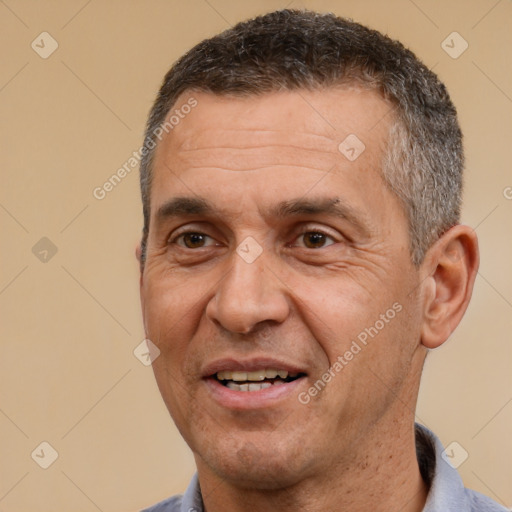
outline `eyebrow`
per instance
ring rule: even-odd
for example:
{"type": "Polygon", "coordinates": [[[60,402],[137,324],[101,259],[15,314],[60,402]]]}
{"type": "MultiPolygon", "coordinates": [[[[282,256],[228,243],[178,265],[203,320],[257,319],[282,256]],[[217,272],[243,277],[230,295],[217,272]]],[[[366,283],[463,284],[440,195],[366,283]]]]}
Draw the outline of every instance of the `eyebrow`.
{"type": "MultiPolygon", "coordinates": [[[[329,215],[346,220],[366,236],[370,232],[365,214],[347,203],[339,197],[330,197],[328,198],[298,198],[280,202],[269,210],[268,216],[283,219],[289,217],[320,215],[329,215]]],[[[158,208],[156,215],[157,222],[172,218],[202,215],[216,217],[222,216],[224,210],[220,210],[208,201],[198,197],[176,197],[166,202],[158,208]]]]}
{"type": "Polygon", "coordinates": [[[175,217],[198,215],[209,215],[213,214],[215,210],[209,202],[201,198],[191,197],[176,197],[166,202],[159,207],[156,215],[157,221],[175,217]]]}

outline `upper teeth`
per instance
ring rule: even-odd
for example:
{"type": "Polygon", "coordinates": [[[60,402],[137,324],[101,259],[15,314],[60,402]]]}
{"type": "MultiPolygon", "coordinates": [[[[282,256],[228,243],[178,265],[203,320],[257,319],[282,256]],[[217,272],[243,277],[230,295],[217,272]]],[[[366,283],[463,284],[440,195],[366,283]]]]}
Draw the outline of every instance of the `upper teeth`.
{"type": "Polygon", "coordinates": [[[299,374],[288,374],[288,371],[284,370],[267,369],[258,370],[249,372],[237,371],[219,371],[216,375],[219,380],[248,381],[262,381],[267,378],[272,379],[278,377],[285,379],[289,376],[291,377],[295,377],[299,374]]]}

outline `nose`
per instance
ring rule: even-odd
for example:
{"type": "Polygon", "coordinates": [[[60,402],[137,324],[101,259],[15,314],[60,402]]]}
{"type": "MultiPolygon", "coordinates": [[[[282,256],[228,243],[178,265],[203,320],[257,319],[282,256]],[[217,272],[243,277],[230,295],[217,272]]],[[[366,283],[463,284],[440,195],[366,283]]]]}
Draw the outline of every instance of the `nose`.
{"type": "Polygon", "coordinates": [[[262,322],[282,323],[288,317],[290,309],[286,293],[286,286],[265,263],[265,259],[263,255],[251,263],[247,262],[236,253],[233,253],[231,268],[218,284],[216,291],[207,305],[206,312],[207,317],[227,330],[234,333],[247,334],[256,329],[258,324],[262,322]]]}

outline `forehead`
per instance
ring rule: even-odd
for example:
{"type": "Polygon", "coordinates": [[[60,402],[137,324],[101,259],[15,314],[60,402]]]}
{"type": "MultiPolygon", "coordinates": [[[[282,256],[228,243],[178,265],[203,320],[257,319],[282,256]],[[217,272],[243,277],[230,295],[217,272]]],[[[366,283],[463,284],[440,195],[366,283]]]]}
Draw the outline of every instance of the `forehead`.
{"type": "Polygon", "coordinates": [[[252,143],[246,137],[246,132],[257,132],[258,138],[253,140],[255,146],[284,141],[294,142],[297,147],[309,150],[332,148],[332,142],[340,142],[352,133],[372,146],[385,136],[389,127],[388,122],[392,106],[376,92],[366,89],[345,86],[311,91],[302,90],[274,92],[244,97],[228,95],[222,96],[201,92],[183,92],[167,117],[173,116],[175,125],[159,146],[169,151],[188,151],[215,146],[242,144],[245,148],[252,143]],[[198,104],[192,109],[182,107],[193,99],[198,104]]]}
{"type": "Polygon", "coordinates": [[[173,194],[189,196],[200,191],[217,188],[227,194],[230,187],[243,194],[253,192],[260,186],[259,193],[267,195],[296,187],[295,194],[304,191],[327,174],[349,174],[350,185],[364,187],[369,178],[375,183],[379,175],[389,127],[391,106],[377,93],[369,90],[343,87],[312,91],[275,92],[247,97],[220,96],[202,92],[184,92],[166,118],[173,116],[173,127],[157,146],[153,165],[152,210],[173,194]],[[182,107],[191,103],[196,105],[191,109],[182,107]]]}

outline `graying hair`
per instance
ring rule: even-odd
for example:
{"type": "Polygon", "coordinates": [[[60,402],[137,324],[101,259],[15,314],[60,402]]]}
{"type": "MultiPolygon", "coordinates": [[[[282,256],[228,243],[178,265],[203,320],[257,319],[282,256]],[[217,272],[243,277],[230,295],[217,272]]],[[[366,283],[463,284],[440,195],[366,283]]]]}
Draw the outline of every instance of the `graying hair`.
{"type": "Polygon", "coordinates": [[[459,222],[464,161],[461,132],[457,119],[456,111],[444,85],[414,54],[399,42],[355,22],[329,14],[285,9],[263,15],[241,23],[198,44],[178,60],[166,75],[148,119],[140,171],[140,179],[144,219],[142,242],[142,263],[145,257],[150,218],[150,196],[155,133],[166,122],[166,118],[179,96],[185,92],[201,91],[224,96],[253,96],[275,91],[313,90],[342,85],[354,85],[375,90],[393,107],[392,122],[382,167],[384,181],[397,196],[404,207],[409,223],[411,260],[417,265],[421,263],[429,247],[447,230],[459,222]]]}

